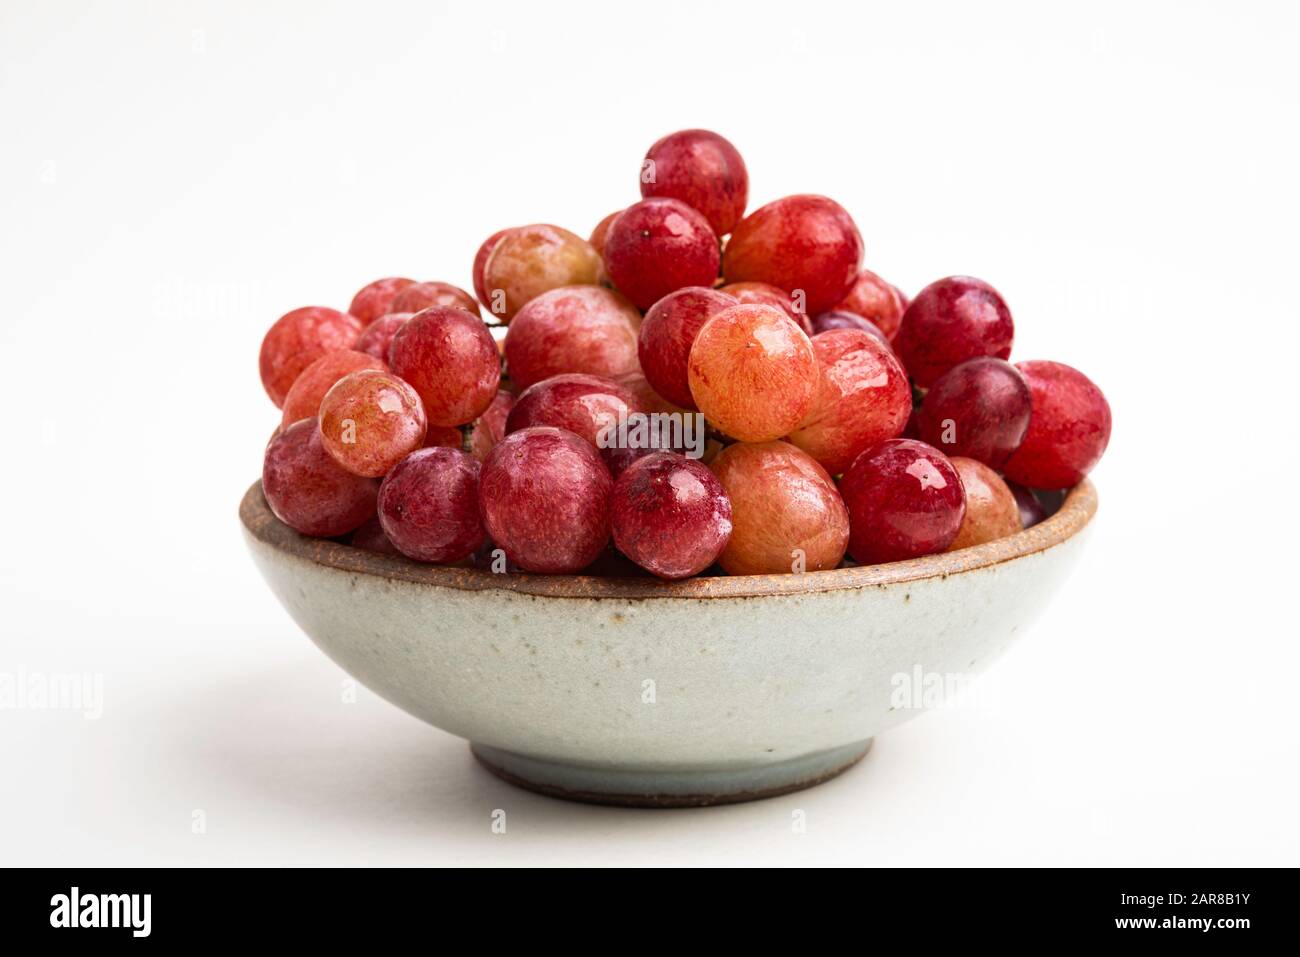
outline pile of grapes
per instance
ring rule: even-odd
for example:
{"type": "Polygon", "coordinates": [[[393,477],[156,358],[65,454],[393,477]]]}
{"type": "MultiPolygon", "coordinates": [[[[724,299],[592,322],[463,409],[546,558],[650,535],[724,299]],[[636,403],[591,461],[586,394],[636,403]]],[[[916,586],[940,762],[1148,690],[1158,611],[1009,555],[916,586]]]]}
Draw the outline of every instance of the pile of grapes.
{"type": "Polygon", "coordinates": [[[993,541],[1043,519],[1042,491],[1073,487],[1099,461],[1108,442],[1112,416],[1102,392],[1081,372],[1051,360],[1009,364],[1014,325],[1007,304],[991,285],[969,277],[940,278],[911,299],[862,265],[864,242],[850,214],[823,195],[788,195],[745,215],[749,176],[738,150],[715,132],[687,129],[655,142],[640,167],[640,201],[601,220],[587,241],[557,225],[535,224],[501,230],[484,241],[473,260],[473,294],[448,283],[385,277],[361,288],[345,312],[318,306],[295,309],[275,322],[261,344],[262,385],[283,416],[265,451],[262,488],[273,513],[298,532],[423,561],[538,573],[693,575],[789,573],[901,560],[993,541]]]}

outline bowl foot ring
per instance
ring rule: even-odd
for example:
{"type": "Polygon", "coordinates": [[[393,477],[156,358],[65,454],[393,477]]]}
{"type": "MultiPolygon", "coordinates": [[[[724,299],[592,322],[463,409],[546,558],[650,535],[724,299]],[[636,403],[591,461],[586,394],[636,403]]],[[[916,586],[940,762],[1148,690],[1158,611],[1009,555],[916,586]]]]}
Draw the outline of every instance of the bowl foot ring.
{"type": "Polygon", "coordinates": [[[510,784],[551,797],[585,803],[629,807],[662,808],[700,807],[753,801],[788,794],[826,782],[857,764],[870,749],[872,738],[845,746],[769,764],[726,768],[689,770],[652,770],[587,766],[547,761],[475,743],[470,744],[474,757],[493,774],[510,784]]]}

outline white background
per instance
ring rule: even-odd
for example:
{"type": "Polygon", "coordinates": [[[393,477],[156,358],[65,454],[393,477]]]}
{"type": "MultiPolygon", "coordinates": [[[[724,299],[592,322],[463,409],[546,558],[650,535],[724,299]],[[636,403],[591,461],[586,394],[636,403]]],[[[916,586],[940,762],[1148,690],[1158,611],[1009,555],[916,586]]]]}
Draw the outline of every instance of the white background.
{"type": "Polygon", "coordinates": [[[926,4],[467,4],[41,3],[6,0],[0,18],[0,308],[4,545],[0,550],[0,672],[102,673],[104,715],[0,709],[0,861],[16,864],[452,863],[467,864],[1298,864],[1296,506],[1300,21],[1292,3],[926,4]],[[234,513],[278,417],[257,380],[256,353],[264,329],[290,307],[320,303],[345,308],[356,287],[385,274],[468,284],[478,242],[501,226],[548,220],[586,234],[603,215],[636,199],[640,157],[658,135],[693,125],[714,128],[736,142],[751,169],[751,207],[791,192],[826,192],[852,210],[867,241],[867,263],[910,293],[943,274],[970,273],[994,282],[1013,307],[1017,358],[1057,358],[1083,369],[1108,392],[1116,422],[1109,454],[1094,474],[1102,504],[1087,556],[1044,618],[990,673],[990,706],[930,714],[882,737],[861,766],[821,788],[753,805],[685,812],[636,812],[568,805],[511,789],[474,765],[465,746],[368,694],[343,704],[340,672],[295,629],[246,556],[234,513]],[[508,812],[507,834],[489,830],[496,808],[508,812]],[[793,810],[806,812],[807,833],[792,831],[793,810]]]}

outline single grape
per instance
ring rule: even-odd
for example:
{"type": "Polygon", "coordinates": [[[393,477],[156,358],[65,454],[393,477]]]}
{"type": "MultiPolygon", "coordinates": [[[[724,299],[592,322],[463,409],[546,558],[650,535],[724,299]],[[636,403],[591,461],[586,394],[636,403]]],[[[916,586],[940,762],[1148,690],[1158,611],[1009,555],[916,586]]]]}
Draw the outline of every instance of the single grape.
{"type": "Polygon", "coordinates": [[[602,219],[593,230],[588,240],[591,245],[603,259],[605,242],[609,229],[613,222],[624,210],[620,209],[609,214],[602,219]]]}
{"type": "Polygon", "coordinates": [[[746,217],[734,228],[723,257],[723,273],[728,283],[750,281],[769,283],[793,294],[802,291],[805,298],[805,313],[814,315],[832,308],[848,294],[859,272],[864,250],[862,238],[851,217],[840,205],[825,197],[805,194],[785,197],[763,206],[746,217]]]}
{"type": "Polygon", "coordinates": [[[504,436],[506,424],[516,398],[506,390],[499,390],[489,407],[470,425],[469,447],[470,453],[481,462],[504,436]]]}
{"type": "Polygon", "coordinates": [[[368,284],[356,293],[351,302],[348,312],[367,326],[384,315],[393,311],[392,304],[397,295],[405,289],[416,284],[415,280],[399,277],[390,277],[377,280],[368,284]]]}
{"type": "Polygon", "coordinates": [[[1028,361],[1016,364],[1029,386],[1032,408],[1028,430],[1018,448],[1006,463],[1004,470],[1007,477],[1035,489],[1063,489],[1077,485],[1100,460],[1108,444],[1112,423],[1110,407],[1102,391],[1082,373],[1065,364],[1048,361],[1028,361]]]}
{"type": "Polygon", "coordinates": [[[690,129],[669,134],[651,146],[642,165],[640,189],[643,198],[666,197],[679,200],[701,213],[717,236],[728,234],[743,216],[748,196],[748,173],[741,155],[729,141],[714,132],[700,129],[690,129]]]}
{"type": "Polygon", "coordinates": [[[985,464],[974,459],[959,456],[949,459],[960,477],[965,494],[966,509],[957,536],[947,548],[952,551],[992,541],[1018,533],[1022,528],[1019,508],[1015,497],[1001,477],[985,464]]]}
{"type": "Polygon", "coordinates": [[[1005,360],[992,357],[978,357],[959,364],[940,376],[926,393],[917,416],[919,438],[949,455],[976,459],[996,469],[1002,467],[1021,443],[1029,426],[1031,413],[1031,394],[1023,375],[1005,360]]]}
{"type": "Polygon", "coordinates": [[[614,484],[610,501],[612,535],[618,549],[642,567],[665,579],[680,579],[699,573],[714,563],[727,544],[732,530],[731,502],[719,480],[703,465],[679,455],[657,452],[632,462],[614,484]]]}
{"type": "Polygon", "coordinates": [[[304,369],[286,395],[282,409],[282,427],[304,418],[316,418],[325,393],[339,380],[353,372],[364,370],[388,371],[385,363],[365,353],[351,350],[336,350],[323,355],[304,369]]]}
{"type": "Polygon", "coordinates": [[[509,434],[487,455],[480,478],[480,511],[489,537],[520,567],[533,573],[566,574],[582,570],[599,556],[610,538],[609,501],[612,479],[593,446],[567,430],[537,426],[509,434]]]}
{"type": "Polygon", "coordinates": [[[361,330],[361,322],[352,316],[326,307],[304,307],[285,314],[267,332],[262,342],[259,355],[259,371],[264,388],[277,408],[281,408],[286,395],[300,373],[309,365],[326,352],[351,348],[361,330]]]}
{"type": "Polygon", "coordinates": [[[925,443],[907,439],[888,440],[860,454],[841,479],[839,488],[851,520],[850,554],[861,564],[893,562],[927,555],[945,550],[956,537],[965,514],[965,497],[959,474],[945,455],[925,443]]]}
{"type": "Polygon", "coordinates": [[[722,285],[718,291],[732,296],[743,304],[769,305],[778,308],[799,325],[809,337],[814,334],[813,326],[806,312],[805,303],[802,298],[797,301],[791,294],[771,284],[760,282],[735,282],[722,285]]]}
{"type": "Polygon", "coordinates": [[[662,298],[649,309],[641,324],[638,340],[638,354],[641,370],[653,389],[666,400],[684,409],[696,409],[688,382],[688,362],[691,345],[705,322],[722,310],[740,303],[736,298],[723,292],[703,287],[689,287],[675,291],[662,298]]]}
{"type": "Polygon", "coordinates": [[[887,345],[859,329],[836,329],[815,336],[811,339],[819,372],[816,396],[809,414],[789,436],[790,442],[809,454],[832,475],[839,475],[867,448],[900,435],[912,411],[911,393],[906,374],[887,345]]]}
{"type": "Polygon", "coordinates": [[[818,383],[817,361],[809,338],[780,311],[768,306],[741,304],[716,313],[699,331],[689,353],[688,380],[697,407],[716,428],[739,441],[764,442],[784,436],[799,425],[811,410],[818,383]]]}
{"type": "Polygon", "coordinates": [[[1014,326],[1010,311],[997,291],[983,281],[968,277],[955,276],[936,281],[921,291],[904,312],[894,346],[913,380],[921,387],[928,387],[954,366],[978,356],[993,356],[1005,360],[1010,354],[1014,333],[1014,326]]]}
{"type": "Polygon", "coordinates": [[[683,287],[711,285],[718,275],[720,256],[718,240],[702,214],[678,200],[662,198],[642,200],[625,209],[611,225],[604,240],[604,266],[612,283],[640,309],[647,309],[664,296],[683,287]]]}
{"type": "Polygon", "coordinates": [[[774,574],[831,569],[840,565],[849,536],[849,517],[830,477],[815,460],[789,443],[776,441],[758,444],[738,443],[724,447],[710,466],[731,501],[733,529],[727,545],[718,561],[732,575],[774,574]]]}
{"type": "Polygon", "coordinates": [[[599,282],[603,268],[600,256],[587,240],[559,227],[543,223],[510,229],[496,244],[485,263],[483,285],[488,297],[486,303],[491,314],[507,322],[531,300],[548,291],[562,287],[595,284],[599,282]]]}
{"type": "Polygon", "coordinates": [[[485,307],[490,309],[491,302],[485,282],[484,272],[488,259],[499,241],[508,233],[510,229],[502,229],[494,233],[483,242],[477,251],[472,264],[472,282],[474,290],[479,302],[485,307]]]}
{"type": "Polygon", "coordinates": [[[870,270],[862,269],[849,292],[835,308],[863,317],[873,323],[891,341],[899,329],[902,315],[908,304],[907,300],[897,289],[870,270]]]}
{"type": "Polygon", "coordinates": [[[284,523],[302,534],[319,537],[341,536],[357,528],[375,513],[379,481],[359,476],[342,469],[324,449],[315,418],[301,420],[279,430],[269,442],[265,452],[262,479],[262,490],[272,512],[284,523]]]}
{"type": "Polygon", "coordinates": [[[412,285],[400,291],[391,303],[390,312],[407,313],[416,313],[435,306],[448,306],[461,308],[476,317],[481,317],[479,306],[475,298],[463,289],[445,282],[420,282],[412,285]]]}
{"type": "Polygon", "coordinates": [[[1031,490],[1011,480],[1004,480],[1016,501],[1022,527],[1027,529],[1042,521],[1048,516],[1044,507],[1031,490]]]}
{"type": "Polygon", "coordinates": [[[887,336],[871,321],[857,314],[839,308],[818,315],[811,320],[811,336],[836,329],[856,329],[867,333],[892,350],[892,346],[887,336]]]}
{"type": "Polygon", "coordinates": [[[422,448],[439,447],[461,449],[464,444],[464,434],[459,427],[441,426],[432,425],[427,428],[422,448]]]}
{"type": "Polygon", "coordinates": [[[396,465],[383,481],[378,495],[378,517],[390,541],[402,554],[419,561],[450,564],[466,560],[484,543],[485,536],[478,505],[480,462],[457,449],[432,446],[413,452],[396,465]]]}
{"type": "Polygon", "coordinates": [[[582,285],[551,290],[530,301],[512,320],[504,341],[504,354],[511,381],[521,390],[556,374],[581,373],[616,379],[637,371],[637,337],[641,314],[619,293],[598,286],[582,285]]]}
{"type": "Polygon", "coordinates": [[[366,353],[387,363],[392,339],[413,313],[403,312],[401,313],[389,313],[377,319],[364,329],[358,337],[352,349],[366,353]]]}
{"type": "Polygon", "coordinates": [[[506,434],[536,426],[551,426],[572,432],[599,449],[613,447],[618,438],[618,426],[632,414],[644,412],[635,396],[628,390],[614,381],[584,374],[569,373],[554,376],[534,384],[521,393],[510,412],[505,425],[506,434]]]}
{"type": "Polygon", "coordinates": [[[422,447],[427,429],[426,416],[418,394],[407,382],[388,372],[367,370],[353,373],[339,380],[327,392],[321,402],[319,413],[320,432],[325,449],[343,468],[355,474],[370,477],[381,477],[410,452],[422,447]]]}
{"type": "Polygon", "coordinates": [[[407,321],[395,335],[390,346],[389,360],[393,372],[412,385],[420,397],[430,425],[458,426],[472,421],[486,410],[495,396],[500,382],[500,359],[496,343],[482,320],[458,307],[435,306],[420,312],[407,321]]]}

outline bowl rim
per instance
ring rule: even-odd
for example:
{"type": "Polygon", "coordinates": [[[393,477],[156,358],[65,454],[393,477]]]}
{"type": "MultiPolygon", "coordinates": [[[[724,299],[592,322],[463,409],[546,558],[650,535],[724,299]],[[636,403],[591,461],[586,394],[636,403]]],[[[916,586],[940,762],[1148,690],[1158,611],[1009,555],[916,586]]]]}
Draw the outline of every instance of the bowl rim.
{"type": "Polygon", "coordinates": [[[366,551],[335,540],[304,537],[276,518],[265,501],[260,480],[251,485],[240,503],[239,516],[248,535],[282,553],[349,573],[468,591],[503,590],[535,596],[581,599],[704,599],[796,595],[877,587],[946,577],[987,568],[1045,551],[1077,535],[1090,521],[1097,510],[1097,492],[1086,477],[1067,494],[1059,509],[1045,520],[1014,535],[977,546],[893,563],[790,574],[697,577],[669,583],[652,577],[628,578],[495,572],[471,567],[448,567],[417,562],[400,556],[366,551]]]}

